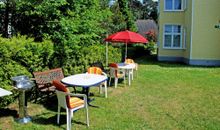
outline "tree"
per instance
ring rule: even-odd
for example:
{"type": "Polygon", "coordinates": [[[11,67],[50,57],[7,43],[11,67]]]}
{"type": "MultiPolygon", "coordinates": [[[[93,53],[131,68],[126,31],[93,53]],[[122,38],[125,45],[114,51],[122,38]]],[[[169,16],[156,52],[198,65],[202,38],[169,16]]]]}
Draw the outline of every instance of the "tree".
{"type": "Polygon", "coordinates": [[[151,0],[144,0],[143,3],[143,4],[138,0],[130,0],[130,6],[132,11],[135,18],[136,19],[152,19],[156,21],[157,21],[157,8],[158,2],[155,2],[151,0]]]}
{"type": "Polygon", "coordinates": [[[0,0],[0,4],[1,18],[0,22],[1,28],[0,32],[2,33],[4,37],[11,37],[12,31],[12,27],[11,23],[12,19],[12,15],[15,9],[15,1],[13,0],[0,0]]]}
{"type": "Polygon", "coordinates": [[[133,14],[132,14],[130,9],[128,5],[129,4],[127,0],[118,0],[119,7],[120,11],[122,14],[126,23],[126,29],[134,31],[138,30],[137,29],[134,22],[133,14]]]}
{"type": "Polygon", "coordinates": [[[109,23],[108,21],[109,25],[109,33],[111,34],[118,31],[125,30],[127,29],[127,25],[124,17],[121,11],[120,10],[118,3],[113,4],[110,8],[110,9],[112,13],[111,17],[109,19],[109,23]]]}
{"type": "Polygon", "coordinates": [[[72,66],[75,66],[83,64],[82,62],[88,62],[86,61],[79,61],[84,52],[82,52],[83,48],[96,44],[99,44],[107,32],[104,23],[108,22],[107,18],[108,19],[111,14],[109,8],[103,8],[107,5],[105,2],[98,0],[92,0],[88,1],[80,0],[42,0],[38,1],[34,0],[22,0],[20,1],[16,1],[16,11],[13,18],[14,18],[13,23],[16,31],[23,35],[27,35],[35,38],[35,41],[42,41],[42,39],[47,38],[51,39],[54,43],[54,47],[55,51],[54,56],[56,63],[52,64],[59,66],[67,65],[68,59],[72,59],[72,66]]]}

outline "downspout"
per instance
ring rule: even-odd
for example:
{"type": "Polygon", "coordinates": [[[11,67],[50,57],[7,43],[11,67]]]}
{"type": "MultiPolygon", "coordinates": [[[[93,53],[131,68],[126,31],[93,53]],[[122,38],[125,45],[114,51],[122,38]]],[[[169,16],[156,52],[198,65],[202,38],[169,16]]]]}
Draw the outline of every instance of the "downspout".
{"type": "Polygon", "coordinates": [[[190,52],[189,63],[192,58],[192,46],[193,40],[193,36],[194,24],[193,26],[194,22],[194,2],[196,1],[192,0],[192,5],[191,18],[191,34],[190,47],[190,52]]]}

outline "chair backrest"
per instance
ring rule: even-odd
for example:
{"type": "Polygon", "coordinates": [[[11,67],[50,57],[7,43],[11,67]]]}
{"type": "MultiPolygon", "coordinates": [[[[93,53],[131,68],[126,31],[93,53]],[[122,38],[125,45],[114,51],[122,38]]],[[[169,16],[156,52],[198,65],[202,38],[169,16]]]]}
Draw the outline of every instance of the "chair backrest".
{"type": "Polygon", "coordinates": [[[126,57],[125,63],[128,64],[135,64],[135,70],[138,70],[138,64],[133,61],[135,60],[127,58],[126,57]]]}
{"type": "Polygon", "coordinates": [[[58,102],[61,106],[65,108],[66,107],[70,108],[71,107],[70,104],[70,96],[64,96],[64,93],[61,92],[70,92],[68,88],[58,80],[53,80],[52,84],[57,88],[55,89],[59,91],[56,91],[57,96],[58,100],[58,102]]]}
{"type": "Polygon", "coordinates": [[[118,72],[118,65],[115,63],[111,63],[109,64],[110,70],[110,76],[117,77],[118,75],[117,76],[118,72]]]}
{"type": "Polygon", "coordinates": [[[133,59],[126,58],[125,63],[130,64],[131,63],[135,63],[133,59]]]}
{"type": "Polygon", "coordinates": [[[111,63],[110,62],[109,67],[118,68],[118,65],[115,63],[111,63]]]}
{"type": "Polygon", "coordinates": [[[52,86],[52,84],[51,84],[53,80],[60,80],[64,78],[63,72],[61,68],[55,68],[57,69],[53,69],[41,72],[33,72],[33,75],[36,83],[38,87],[38,88],[42,88],[52,86]]]}
{"type": "Polygon", "coordinates": [[[101,68],[97,67],[89,67],[87,70],[88,73],[91,74],[100,74],[101,76],[102,72],[101,68]]]}
{"type": "Polygon", "coordinates": [[[104,71],[104,67],[102,63],[103,62],[98,61],[93,63],[92,62],[91,67],[98,67],[103,71],[104,71]]]}
{"type": "Polygon", "coordinates": [[[67,97],[66,98],[65,93],[61,91],[57,90],[56,89],[56,93],[58,101],[59,106],[60,106],[64,108],[69,108],[67,104],[68,104],[66,100],[68,99],[66,99],[67,97]]]}

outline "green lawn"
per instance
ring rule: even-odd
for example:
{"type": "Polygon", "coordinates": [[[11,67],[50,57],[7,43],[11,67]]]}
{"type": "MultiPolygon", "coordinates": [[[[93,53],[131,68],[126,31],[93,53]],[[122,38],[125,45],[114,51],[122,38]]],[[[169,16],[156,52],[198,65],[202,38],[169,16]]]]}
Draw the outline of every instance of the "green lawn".
{"type": "MultiPolygon", "coordinates": [[[[89,107],[90,125],[89,129],[100,130],[179,130],[220,130],[220,67],[196,67],[179,64],[159,62],[155,61],[151,58],[143,58],[136,61],[139,63],[139,68],[137,76],[135,76],[131,86],[124,87],[123,83],[119,84],[117,89],[108,86],[108,99],[104,98],[104,95],[99,96],[98,88],[92,88],[91,90],[94,94],[95,99],[91,104],[99,106],[99,108],[93,107],[89,107]]],[[[36,104],[28,102],[28,113],[32,116],[33,120],[31,123],[25,124],[19,124],[14,121],[14,117],[17,109],[17,103],[9,105],[8,108],[0,108],[1,114],[2,114],[4,110],[4,114],[0,116],[0,129],[4,130],[8,129],[25,130],[51,130],[66,129],[66,121],[65,110],[61,118],[61,124],[60,126],[56,124],[56,100],[54,101],[49,101],[44,104],[36,104]]],[[[72,122],[72,129],[80,129],[78,130],[86,129],[84,111],[80,110],[75,113],[72,122]]]]}

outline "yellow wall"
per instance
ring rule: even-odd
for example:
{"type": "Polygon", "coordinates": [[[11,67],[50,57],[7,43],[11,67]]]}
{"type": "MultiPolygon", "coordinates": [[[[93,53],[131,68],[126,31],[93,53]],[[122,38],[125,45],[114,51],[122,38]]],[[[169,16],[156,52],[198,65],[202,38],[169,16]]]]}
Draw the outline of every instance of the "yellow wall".
{"type": "Polygon", "coordinates": [[[183,55],[184,58],[189,59],[190,57],[190,46],[191,38],[191,34],[192,28],[191,30],[192,16],[192,1],[190,1],[188,0],[187,3],[186,9],[185,12],[185,18],[184,25],[186,33],[185,39],[186,41],[185,40],[186,47],[185,51],[183,55]]]}
{"type": "Polygon", "coordinates": [[[177,11],[173,12],[170,12],[164,11],[164,0],[161,0],[160,2],[160,6],[159,23],[159,41],[160,45],[159,46],[159,50],[158,55],[161,56],[166,56],[179,57],[183,57],[183,56],[185,52],[185,50],[181,49],[164,49],[163,46],[163,28],[164,24],[177,24],[184,25],[185,19],[185,12],[183,11],[175,12],[177,11]]]}
{"type": "Polygon", "coordinates": [[[220,29],[217,29],[213,27],[217,24],[219,24],[220,18],[220,0],[187,0],[187,7],[185,11],[175,12],[164,12],[164,0],[160,0],[160,4],[159,25],[159,43],[160,43],[159,47],[158,56],[178,57],[182,57],[188,59],[192,59],[199,60],[197,59],[206,60],[220,60],[220,29]],[[181,50],[168,49],[164,49],[163,46],[163,27],[165,23],[172,24],[179,24],[183,25],[186,29],[186,49],[181,50]],[[192,8],[192,1],[194,1],[194,5],[193,9],[192,8]],[[193,18],[192,20],[192,11],[194,9],[193,18]],[[192,48],[190,48],[191,41],[192,40],[192,44],[192,48]],[[190,50],[192,49],[191,58],[190,55],[190,50]],[[192,39],[191,38],[191,32],[192,34],[192,39]],[[193,26],[192,24],[191,26],[192,22],[193,21],[193,26]]]}
{"type": "Polygon", "coordinates": [[[212,59],[210,60],[220,59],[220,29],[218,29],[214,28],[215,25],[219,23],[220,17],[220,0],[195,0],[194,14],[194,18],[193,29],[194,30],[193,34],[192,53],[192,59],[212,59]]]}

